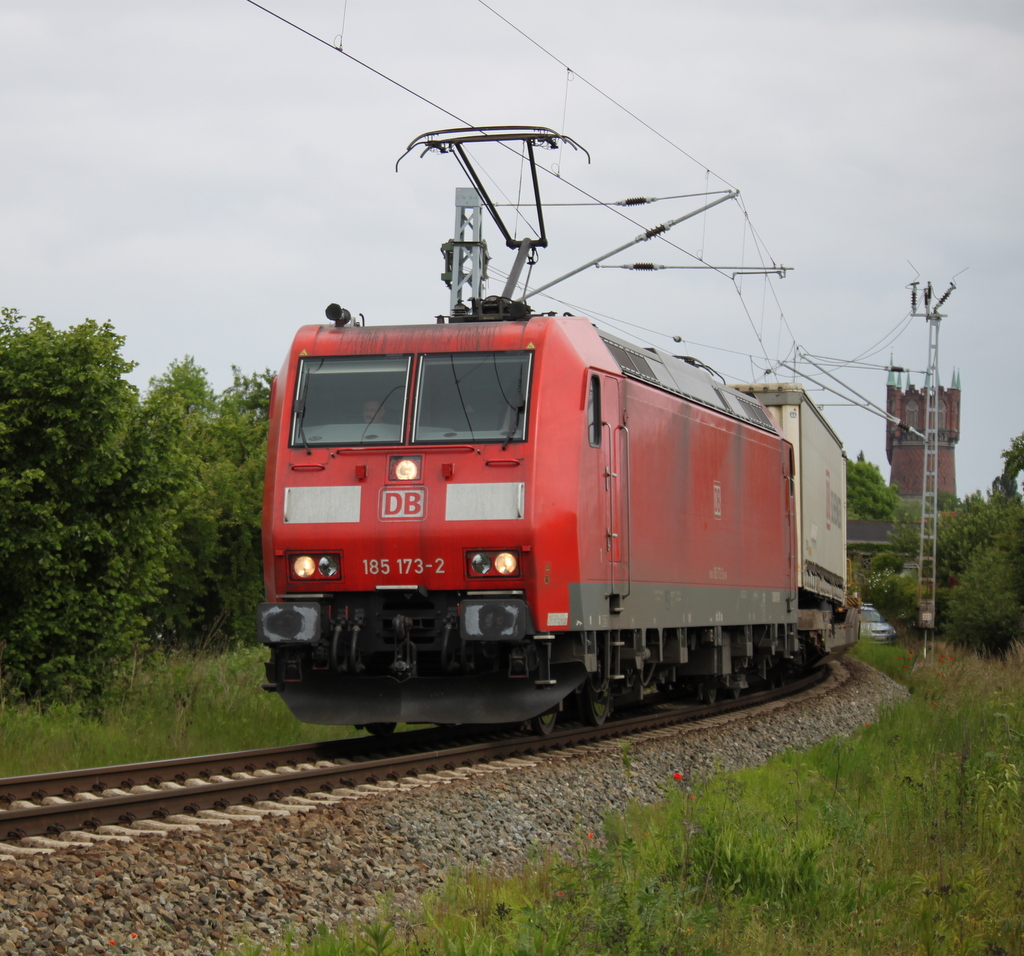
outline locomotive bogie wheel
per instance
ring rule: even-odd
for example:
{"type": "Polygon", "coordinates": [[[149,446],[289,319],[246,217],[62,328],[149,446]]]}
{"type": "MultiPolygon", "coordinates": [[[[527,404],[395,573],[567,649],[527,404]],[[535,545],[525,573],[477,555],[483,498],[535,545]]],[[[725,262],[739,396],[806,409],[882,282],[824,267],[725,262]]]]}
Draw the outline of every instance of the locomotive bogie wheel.
{"type": "Polygon", "coordinates": [[[612,711],[612,706],[610,688],[606,686],[602,688],[595,688],[589,678],[585,683],[579,700],[582,719],[587,723],[593,726],[602,726],[612,711]]]}
{"type": "Polygon", "coordinates": [[[530,719],[530,728],[532,733],[538,736],[545,736],[551,733],[557,721],[558,711],[557,707],[530,719]]]}

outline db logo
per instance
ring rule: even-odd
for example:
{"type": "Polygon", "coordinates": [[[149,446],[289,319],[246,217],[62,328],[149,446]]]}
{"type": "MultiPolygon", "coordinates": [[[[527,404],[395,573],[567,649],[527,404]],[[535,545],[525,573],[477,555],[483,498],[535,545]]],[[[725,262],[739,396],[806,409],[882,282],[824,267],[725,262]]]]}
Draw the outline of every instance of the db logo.
{"type": "Polygon", "coordinates": [[[381,490],[380,518],[388,520],[401,519],[421,519],[425,517],[426,501],[426,489],[421,487],[400,489],[388,487],[381,490]]]}

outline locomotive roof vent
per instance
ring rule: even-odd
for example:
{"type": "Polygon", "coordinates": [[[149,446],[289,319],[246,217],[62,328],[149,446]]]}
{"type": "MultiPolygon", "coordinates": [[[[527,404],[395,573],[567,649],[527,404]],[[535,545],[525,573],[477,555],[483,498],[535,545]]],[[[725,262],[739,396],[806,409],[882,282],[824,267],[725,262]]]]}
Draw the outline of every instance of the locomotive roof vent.
{"type": "Polygon", "coordinates": [[[758,403],[741,397],[737,391],[724,383],[720,385],[711,378],[712,372],[721,378],[720,374],[692,356],[674,356],[655,348],[645,348],[642,355],[640,347],[600,329],[598,334],[625,376],[644,382],[774,433],[775,427],[758,403]]]}

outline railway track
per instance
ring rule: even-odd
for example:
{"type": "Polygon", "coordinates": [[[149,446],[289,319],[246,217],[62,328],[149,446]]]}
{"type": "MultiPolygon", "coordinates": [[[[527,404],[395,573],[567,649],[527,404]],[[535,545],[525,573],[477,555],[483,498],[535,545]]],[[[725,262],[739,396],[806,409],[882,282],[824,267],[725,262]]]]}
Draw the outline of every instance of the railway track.
{"type": "Polygon", "coordinates": [[[709,705],[660,703],[634,710],[599,727],[569,724],[543,736],[525,736],[506,726],[417,730],[381,737],[352,738],[304,745],[0,779],[0,839],[16,845],[29,838],[69,836],[73,833],[112,834],[120,827],[169,828],[258,812],[290,812],[353,798],[363,791],[415,785],[418,779],[476,768],[491,762],[531,756],[658,729],[689,721],[711,721],[732,711],[749,709],[805,692],[827,678],[831,669],[824,667],[784,687],[709,705]]]}

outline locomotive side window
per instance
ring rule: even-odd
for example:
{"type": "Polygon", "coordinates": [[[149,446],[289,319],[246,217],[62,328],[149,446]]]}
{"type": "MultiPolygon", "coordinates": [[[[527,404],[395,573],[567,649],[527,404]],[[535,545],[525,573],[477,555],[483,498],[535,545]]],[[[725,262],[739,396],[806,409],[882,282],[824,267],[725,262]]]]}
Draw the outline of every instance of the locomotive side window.
{"type": "Polygon", "coordinates": [[[602,434],[601,398],[599,377],[595,375],[590,377],[590,386],[588,402],[588,428],[589,440],[591,447],[600,447],[602,434]]]}
{"type": "Polygon", "coordinates": [[[522,441],[525,437],[531,366],[529,352],[465,352],[425,355],[421,358],[413,435],[413,442],[438,442],[469,441],[499,442],[522,441]]]}
{"type": "Polygon", "coordinates": [[[400,443],[402,439],[405,402],[410,363],[410,356],[334,356],[304,358],[300,365],[292,421],[291,446],[353,444],[400,443]]]}

